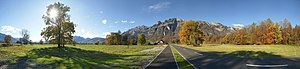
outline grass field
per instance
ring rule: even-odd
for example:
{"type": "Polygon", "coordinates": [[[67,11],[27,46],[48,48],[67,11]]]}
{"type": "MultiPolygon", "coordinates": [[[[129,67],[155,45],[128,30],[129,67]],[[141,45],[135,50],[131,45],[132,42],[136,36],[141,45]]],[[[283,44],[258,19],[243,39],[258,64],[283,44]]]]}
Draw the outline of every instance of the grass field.
{"type": "Polygon", "coordinates": [[[187,62],[179,53],[172,45],[171,48],[171,49],[174,55],[175,59],[177,62],[180,68],[181,69],[193,69],[192,65],[187,62]]]}
{"type": "Polygon", "coordinates": [[[151,49],[155,47],[156,46],[128,46],[130,47],[119,45],[110,46],[104,45],[87,45],[67,46],[64,48],[59,49],[55,46],[57,45],[27,45],[25,46],[16,46],[4,47],[0,47],[0,58],[3,59],[11,59],[10,63],[28,63],[36,65],[40,65],[41,68],[57,68],[61,69],[72,68],[80,69],[101,68],[118,68],[116,69],[123,68],[142,68],[142,65],[144,65],[149,61],[146,59],[150,59],[154,57],[159,51],[147,52],[141,52],[142,50],[151,49]]]}
{"type": "Polygon", "coordinates": [[[293,58],[299,58],[300,56],[300,46],[281,45],[239,45],[223,44],[225,45],[219,44],[206,44],[201,47],[197,47],[189,46],[181,44],[177,45],[193,49],[198,50],[205,52],[212,52],[224,54],[229,55],[231,55],[244,58],[271,58],[276,57],[293,58]]]}

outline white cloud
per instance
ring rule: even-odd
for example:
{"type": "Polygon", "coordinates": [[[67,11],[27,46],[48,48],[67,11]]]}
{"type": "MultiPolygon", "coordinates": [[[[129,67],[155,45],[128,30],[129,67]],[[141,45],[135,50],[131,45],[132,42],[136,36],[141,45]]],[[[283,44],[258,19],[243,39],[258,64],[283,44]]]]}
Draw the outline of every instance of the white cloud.
{"type": "Polygon", "coordinates": [[[128,23],[135,23],[135,21],[131,21],[128,23]]]}
{"type": "Polygon", "coordinates": [[[125,20],[120,21],[123,23],[127,23],[129,21],[125,20]]]}
{"type": "Polygon", "coordinates": [[[17,38],[21,37],[20,33],[18,33],[22,30],[20,29],[15,27],[9,26],[1,26],[1,31],[0,32],[6,34],[7,35],[11,35],[12,37],[17,38]]]}
{"type": "Polygon", "coordinates": [[[242,24],[232,24],[234,28],[241,29],[245,26],[242,24]]]}
{"type": "Polygon", "coordinates": [[[168,6],[172,3],[170,2],[162,2],[148,6],[148,10],[151,12],[163,11],[162,10],[170,7],[168,6]]]}
{"type": "Polygon", "coordinates": [[[106,24],[107,22],[106,18],[105,20],[104,18],[102,21],[103,24],[106,24]]]}
{"type": "Polygon", "coordinates": [[[242,24],[231,24],[235,27],[244,27],[244,25],[242,24]]]}

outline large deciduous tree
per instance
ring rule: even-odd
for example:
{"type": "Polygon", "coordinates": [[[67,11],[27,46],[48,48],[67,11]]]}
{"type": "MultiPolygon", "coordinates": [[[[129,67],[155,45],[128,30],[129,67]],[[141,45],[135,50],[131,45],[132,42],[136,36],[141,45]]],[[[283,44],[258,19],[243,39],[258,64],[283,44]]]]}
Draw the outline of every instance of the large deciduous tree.
{"type": "Polygon", "coordinates": [[[72,41],[73,36],[71,35],[75,33],[75,29],[76,25],[70,20],[70,15],[67,13],[70,12],[70,7],[67,6],[61,3],[57,2],[58,3],[51,4],[47,6],[47,9],[46,14],[42,17],[47,27],[42,29],[41,36],[47,41],[56,41],[58,45],[58,47],[63,47],[65,43],[69,42],[73,42],[72,41]]]}
{"type": "Polygon", "coordinates": [[[178,34],[180,38],[180,42],[183,43],[189,44],[193,44],[194,46],[202,44],[204,40],[204,38],[203,40],[204,36],[203,32],[200,27],[196,22],[197,21],[193,21],[191,20],[189,21],[185,21],[178,34]]]}

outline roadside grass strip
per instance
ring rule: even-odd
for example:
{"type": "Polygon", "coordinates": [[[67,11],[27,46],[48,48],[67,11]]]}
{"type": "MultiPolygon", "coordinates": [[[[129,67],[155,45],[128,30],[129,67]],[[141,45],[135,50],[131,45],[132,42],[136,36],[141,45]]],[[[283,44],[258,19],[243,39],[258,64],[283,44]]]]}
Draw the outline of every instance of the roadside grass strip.
{"type": "Polygon", "coordinates": [[[177,60],[177,64],[178,64],[180,69],[195,69],[195,67],[194,67],[187,61],[186,60],[181,54],[180,56],[180,53],[172,46],[171,45],[171,49],[174,55],[176,62],[177,60]]]}

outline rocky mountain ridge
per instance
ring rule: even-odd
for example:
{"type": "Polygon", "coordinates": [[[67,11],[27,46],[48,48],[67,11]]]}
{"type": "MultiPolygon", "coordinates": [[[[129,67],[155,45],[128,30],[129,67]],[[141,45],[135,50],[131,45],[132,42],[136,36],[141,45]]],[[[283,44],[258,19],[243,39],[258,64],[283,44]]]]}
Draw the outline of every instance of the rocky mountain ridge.
{"type": "MultiPolygon", "coordinates": [[[[165,40],[170,41],[175,38],[179,38],[177,33],[178,33],[185,20],[176,18],[172,18],[170,19],[163,21],[165,22],[159,21],[155,24],[151,26],[143,26],[145,25],[134,27],[136,28],[129,29],[129,30],[124,32],[123,34],[128,34],[136,36],[139,34],[145,34],[147,36],[147,40],[149,40],[151,42],[155,42],[161,40],[165,40]]],[[[206,36],[219,35],[223,35],[232,32],[236,31],[238,28],[226,26],[220,23],[214,22],[208,22],[199,20],[195,22],[200,25],[202,30],[206,36]]]]}

